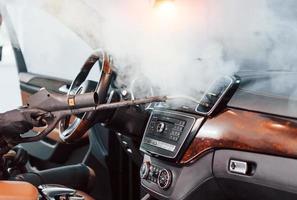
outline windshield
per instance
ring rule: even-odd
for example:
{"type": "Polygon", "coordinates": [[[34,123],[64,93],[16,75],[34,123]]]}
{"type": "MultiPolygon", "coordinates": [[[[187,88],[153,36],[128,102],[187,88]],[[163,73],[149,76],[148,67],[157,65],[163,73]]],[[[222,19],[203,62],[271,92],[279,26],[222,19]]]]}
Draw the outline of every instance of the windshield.
{"type": "MultiPolygon", "coordinates": [[[[296,71],[297,55],[297,0],[251,0],[247,1],[229,0],[176,0],[172,1],[148,0],[78,0],[74,1],[66,0],[30,0],[31,3],[21,4],[25,14],[27,7],[41,9],[58,20],[86,42],[93,49],[102,48],[108,51],[115,58],[115,62],[119,75],[118,82],[128,86],[141,76],[145,77],[143,84],[148,83],[158,88],[162,94],[186,94],[198,99],[199,94],[208,87],[209,83],[221,75],[242,74],[242,72],[264,73],[271,70],[286,71],[296,71]]],[[[291,76],[273,76],[248,85],[244,84],[246,89],[275,94],[289,96],[288,92],[293,93],[291,87],[297,81],[291,76]]],[[[51,24],[45,24],[49,28],[51,24]]],[[[43,45],[47,46],[46,40],[43,45]]]]}
{"type": "Polygon", "coordinates": [[[297,102],[297,80],[296,82],[297,72],[295,71],[272,71],[266,70],[268,71],[261,71],[237,72],[241,77],[241,83],[239,89],[258,95],[268,96],[276,98],[289,99],[297,102]]]}

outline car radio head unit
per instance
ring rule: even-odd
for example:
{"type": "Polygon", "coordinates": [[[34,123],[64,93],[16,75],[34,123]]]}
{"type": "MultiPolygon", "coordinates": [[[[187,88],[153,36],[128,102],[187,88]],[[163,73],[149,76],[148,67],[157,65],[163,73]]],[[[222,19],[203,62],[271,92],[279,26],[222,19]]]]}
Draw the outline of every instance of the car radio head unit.
{"type": "Polygon", "coordinates": [[[171,111],[166,111],[154,110],[152,113],[147,125],[142,142],[140,148],[141,151],[161,156],[168,158],[175,158],[187,137],[191,131],[196,120],[196,118],[192,116],[171,111]]]}

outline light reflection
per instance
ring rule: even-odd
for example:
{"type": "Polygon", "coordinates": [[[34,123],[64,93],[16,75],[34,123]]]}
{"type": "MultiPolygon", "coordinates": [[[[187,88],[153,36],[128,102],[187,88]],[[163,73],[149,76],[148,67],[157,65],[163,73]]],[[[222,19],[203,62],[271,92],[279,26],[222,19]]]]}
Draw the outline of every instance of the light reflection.
{"type": "Polygon", "coordinates": [[[156,13],[159,17],[171,17],[175,16],[177,11],[176,10],[176,5],[174,1],[172,0],[156,0],[154,4],[154,9],[156,13]]]}
{"type": "Polygon", "coordinates": [[[286,128],[286,126],[281,124],[271,124],[271,127],[277,129],[282,129],[286,128]]]}

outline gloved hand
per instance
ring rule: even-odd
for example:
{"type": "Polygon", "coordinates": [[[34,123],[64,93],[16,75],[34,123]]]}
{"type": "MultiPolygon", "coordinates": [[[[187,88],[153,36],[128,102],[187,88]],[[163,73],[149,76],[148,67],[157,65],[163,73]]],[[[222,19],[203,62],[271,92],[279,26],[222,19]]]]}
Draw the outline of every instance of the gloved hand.
{"type": "Polygon", "coordinates": [[[20,109],[16,109],[0,114],[0,135],[5,135],[10,136],[22,134],[27,132],[33,128],[34,127],[39,127],[44,125],[44,124],[41,120],[37,119],[37,117],[40,113],[40,111],[32,112],[25,112],[24,110],[20,109]]]}

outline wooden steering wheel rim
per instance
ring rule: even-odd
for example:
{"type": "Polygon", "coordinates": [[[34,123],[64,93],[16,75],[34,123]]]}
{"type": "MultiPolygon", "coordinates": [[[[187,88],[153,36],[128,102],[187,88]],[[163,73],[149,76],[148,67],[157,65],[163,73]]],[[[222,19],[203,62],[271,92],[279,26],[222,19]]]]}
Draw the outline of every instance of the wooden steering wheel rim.
{"type": "MultiPolygon", "coordinates": [[[[110,62],[109,57],[104,51],[97,51],[91,55],[86,61],[82,67],[79,73],[72,83],[69,89],[68,96],[70,97],[76,94],[79,89],[78,89],[83,83],[86,79],[89,73],[97,61],[99,61],[99,66],[101,62],[101,75],[98,83],[96,87],[95,91],[98,95],[98,104],[105,103],[108,91],[111,81],[113,71],[112,70],[110,62]]],[[[79,140],[93,125],[95,121],[97,112],[89,112],[84,114],[82,118],[75,117],[74,121],[70,122],[69,118],[61,121],[59,127],[59,133],[60,139],[64,142],[68,143],[72,143],[79,140]]]]}

